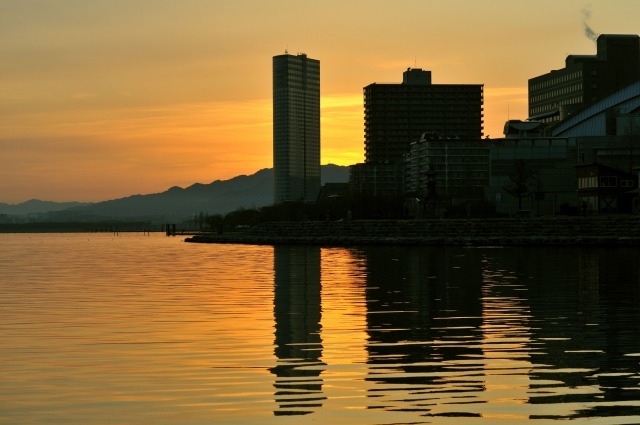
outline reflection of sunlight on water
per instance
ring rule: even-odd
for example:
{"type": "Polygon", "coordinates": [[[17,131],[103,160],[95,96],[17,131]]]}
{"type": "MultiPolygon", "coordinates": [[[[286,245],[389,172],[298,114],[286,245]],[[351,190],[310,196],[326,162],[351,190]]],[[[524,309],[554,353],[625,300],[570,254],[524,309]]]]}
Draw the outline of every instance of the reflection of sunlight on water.
{"type": "Polygon", "coordinates": [[[354,255],[352,250],[332,248],[334,249],[323,249],[321,262],[322,294],[323,361],[327,364],[327,369],[323,374],[325,385],[325,392],[328,398],[327,404],[339,409],[362,409],[364,394],[360,377],[366,374],[367,355],[365,348],[368,337],[366,333],[366,312],[365,289],[363,279],[365,265],[362,259],[354,255]]]}
{"type": "Polygon", "coordinates": [[[482,303],[483,318],[482,331],[482,349],[484,357],[485,391],[487,404],[483,409],[482,416],[486,418],[519,420],[520,421],[528,419],[529,411],[521,405],[528,403],[530,382],[529,373],[532,367],[529,354],[531,339],[529,320],[531,315],[525,300],[519,295],[523,293],[517,290],[527,289],[507,272],[502,270],[493,272],[484,267],[483,272],[482,303]]]}
{"type": "Polygon", "coordinates": [[[619,424],[640,422],[640,283],[637,250],[590,250],[480,249],[372,247],[359,249],[193,245],[164,237],[91,235],[0,236],[5,245],[0,270],[0,330],[3,336],[0,364],[0,422],[33,424],[47,421],[60,423],[201,424],[206,423],[276,425],[284,423],[371,424],[509,424],[533,421],[540,425],[570,419],[575,423],[619,424]]]}

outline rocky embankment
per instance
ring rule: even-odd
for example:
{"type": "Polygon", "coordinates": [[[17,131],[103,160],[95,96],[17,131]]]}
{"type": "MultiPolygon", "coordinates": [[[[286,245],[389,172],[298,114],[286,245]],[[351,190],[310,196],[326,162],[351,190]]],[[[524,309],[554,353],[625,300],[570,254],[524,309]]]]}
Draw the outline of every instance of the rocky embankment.
{"type": "Polygon", "coordinates": [[[261,224],[248,229],[221,234],[211,233],[202,233],[186,239],[187,242],[261,244],[304,244],[330,246],[369,245],[474,245],[478,246],[497,245],[578,245],[582,246],[609,245],[640,245],[640,216],[612,217],[590,217],[475,219],[352,221],[332,222],[278,222],[261,224]]]}

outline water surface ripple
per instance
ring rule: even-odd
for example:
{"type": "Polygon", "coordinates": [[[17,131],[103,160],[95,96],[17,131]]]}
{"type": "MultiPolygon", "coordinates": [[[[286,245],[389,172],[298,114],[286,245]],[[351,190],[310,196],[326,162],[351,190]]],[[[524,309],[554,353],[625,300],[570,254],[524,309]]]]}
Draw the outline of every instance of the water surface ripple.
{"type": "Polygon", "coordinates": [[[515,424],[534,421],[538,424],[566,421],[594,424],[639,424],[640,416],[640,253],[633,249],[404,247],[326,248],[314,247],[186,244],[180,239],[153,234],[6,234],[0,235],[0,424],[279,424],[284,423],[379,424],[515,424]]]}

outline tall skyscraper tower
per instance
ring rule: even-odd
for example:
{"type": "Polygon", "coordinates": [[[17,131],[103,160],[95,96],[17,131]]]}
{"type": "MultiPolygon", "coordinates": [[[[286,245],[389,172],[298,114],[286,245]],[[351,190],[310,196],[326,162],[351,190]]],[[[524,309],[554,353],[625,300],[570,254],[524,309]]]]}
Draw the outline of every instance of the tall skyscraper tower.
{"type": "Polygon", "coordinates": [[[275,180],[274,185],[274,204],[288,201],[315,201],[320,188],[320,64],[318,60],[308,58],[306,54],[291,55],[286,54],[273,56],[273,155],[275,180]]]}

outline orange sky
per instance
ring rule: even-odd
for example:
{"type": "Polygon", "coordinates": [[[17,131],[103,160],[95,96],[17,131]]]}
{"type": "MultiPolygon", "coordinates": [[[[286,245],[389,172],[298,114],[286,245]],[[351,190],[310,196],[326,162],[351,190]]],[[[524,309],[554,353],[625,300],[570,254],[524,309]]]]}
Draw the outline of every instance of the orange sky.
{"type": "Polygon", "coordinates": [[[598,33],[640,33],[640,0],[575,1],[437,0],[326,0],[322,2],[243,0],[232,1],[202,0],[4,0],[0,2],[0,178],[0,202],[15,203],[34,198],[58,201],[97,201],[229,178],[272,166],[271,85],[271,58],[275,54],[304,52],[321,62],[322,163],[351,164],[363,161],[363,121],[362,88],[373,82],[399,82],[407,66],[432,70],[433,83],[485,84],[485,135],[500,137],[506,118],[526,119],[526,80],[564,65],[567,54],[595,54],[595,45],[585,34],[585,23],[598,33]]]}

